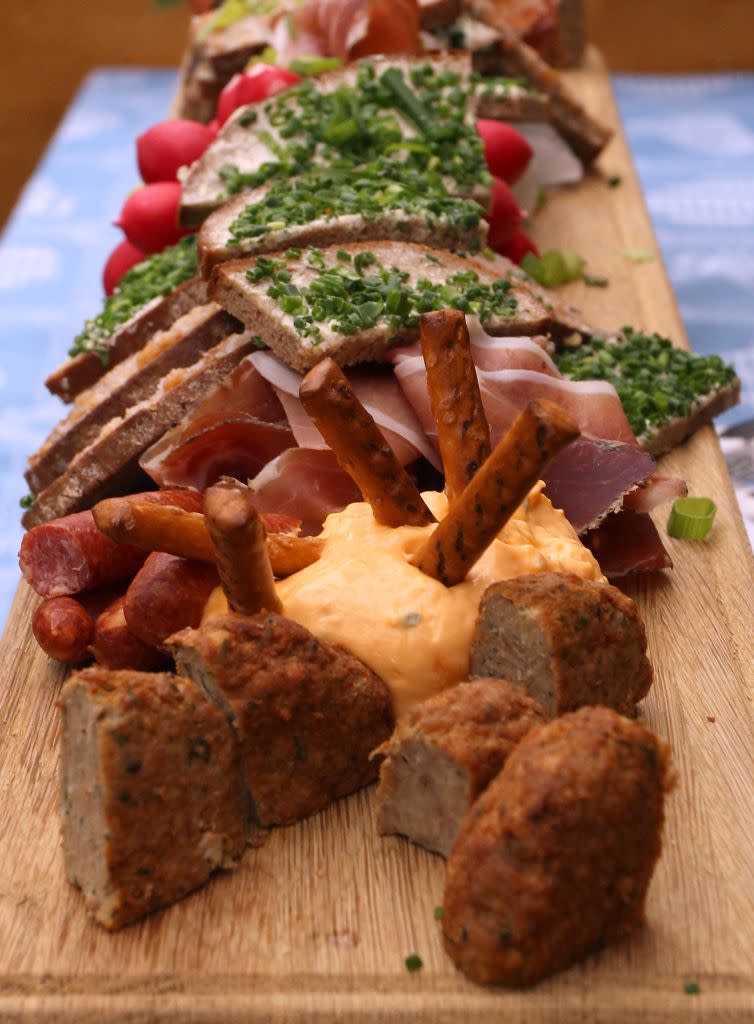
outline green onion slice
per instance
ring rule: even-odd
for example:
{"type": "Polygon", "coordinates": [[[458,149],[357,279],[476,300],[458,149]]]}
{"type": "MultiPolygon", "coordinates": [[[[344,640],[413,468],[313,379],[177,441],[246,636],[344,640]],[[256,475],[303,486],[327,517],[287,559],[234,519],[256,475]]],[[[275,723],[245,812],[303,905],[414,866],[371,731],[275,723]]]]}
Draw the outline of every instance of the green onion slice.
{"type": "Polygon", "coordinates": [[[668,520],[667,529],[669,535],[677,539],[700,540],[706,538],[713,524],[717,510],[715,503],[709,498],[701,497],[678,498],[674,503],[668,520]]]}

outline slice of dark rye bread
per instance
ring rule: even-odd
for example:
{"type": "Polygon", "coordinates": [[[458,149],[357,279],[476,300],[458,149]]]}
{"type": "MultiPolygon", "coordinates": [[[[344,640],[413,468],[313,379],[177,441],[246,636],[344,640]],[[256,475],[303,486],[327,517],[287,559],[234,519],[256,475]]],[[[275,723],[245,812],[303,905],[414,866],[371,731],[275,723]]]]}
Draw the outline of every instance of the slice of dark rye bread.
{"type": "Polygon", "coordinates": [[[641,439],[644,449],[656,459],[682,443],[703,426],[710,423],[714,418],[738,404],[740,400],[741,382],[738,377],[727,386],[709,394],[700,396],[689,414],[683,417],[674,417],[641,439]]]}
{"type": "Polygon", "coordinates": [[[560,75],[532,48],[522,42],[513,30],[506,25],[504,14],[491,0],[467,0],[466,7],[472,16],[494,28],[498,37],[495,48],[494,72],[498,75],[504,74],[523,77],[534,88],[548,97],[553,125],[584,163],[591,163],[611,139],[612,131],[591,116],[577,99],[560,75]]]}
{"type": "MultiPolygon", "coordinates": [[[[406,240],[439,248],[480,251],[486,243],[488,224],[482,218],[475,224],[455,223],[442,214],[436,217],[426,212],[407,212],[397,205],[384,209],[384,213],[365,216],[359,213],[324,215],[305,224],[291,224],[272,229],[257,237],[232,240],[231,226],[245,210],[260,203],[271,189],[267,185],[232,199],[208,217],[198,234],[198,256],[201,275],[208,280],[215,265],[231,259],[284,250],[290,247],[327,246],[367,241],[406,240]]],[[[460,205],[469,201],[455,200],[460,205]]]]}
{"type": "Polygon", "coordinates": [[[167,330],[156,333],[142,349],[110,369],[100,380],[78,396],[68,416],[56,426],[38,452],[31,459],[25,477],[32,493],[40,493],[65,471],[71,460],[96,437],[104,425],[150,395],[164,376],[173,369],[193,364],[205,352],[230,334],[243,329],[237,320],[213,302],[196,308],[180,318],[167,330]]]}
{"type": "Polygon", "coordinates": [[[195,365],[173,369],[160,382],[150,396],[104,425],[95,439],[72,460],[64,473],[38,495],[23,517],[23,525],[27,528],[89,508],[102,498],[121,493],[132,493],[144,478],[138,466],[138,457],[177,423],[256,346],[249,333],[231,335],[211,349],[195,365]]]}
{"type": "Polygon", "coordinates": [[[167,295],[156,297],[141,308],[109,337],[98,341],[105,357],[94,351],[87,351],[70,358],[48,377],[45,384],[49,391],[67,402],[73,401],[76,396],[100,379],[108,370],[140,349],[152,335],[169,327],[179,318],[199,304],[206,302],[206,288],[202,279],[194,278],[177,287],[167,295]]]}
{"type": "MultiPolygon", "coordinates": [[[[418,314],[406,325],[392,323],[382,314],[373,325],[347,335],[322,320],[315,325],[316,333],[301,327],[300,314],[285,313],[277,299],[268,294],[274,279],[268,275],[253,283],[247,275],[269,268],[272,275],[284,271],[285,291],[308,289],[324,272],[336,269],[355,280],[394,271],[405,276],[404,287],[417,295],[422,289],[421,282],[427,282],[431,288],[455,288],[464,295],[477,283],[488,288],[509,279],[497,269],[500,264],[415,244],[389,241],[307,250],[292,250],[266,257],[230,261],[215,268],[208,288],[212,297],[262,339],[284,363],[303,373],[329,355],[342,366],[379,360],[389,347],[414,340],[418,335],[418,314]],[[472,275],[474,279],[458,279],[458,275],[472,275]]],[[[491,334],[502,336],[527,336],[550,335],[561,338],[574,332],[572,319],[559,320],[557,306],[543,303],[524,280],[511,275],[509,285],[496,291],[501,298],[509,300],[509,308],[481,316],[484,328],[491,334]]],[[[445,291],[430,308],[442,308],[451,304],[445,291]]],[[[310,314],[311,308],[302,295],[310,314]]]]}
{"type": "MultiPolygon", "coordinates": [[[[292,176],[291,165],[295,164],[298,173],[342,159],[354,160],[351,140],[340,142],[330,134],[327,144],[321,139],[286,136],[281,129],[281,109],[299,115],[299,96],[310,87],[324,97],[345,86],[356,99],[360,93],[356,87],[361,69],[373,69],[378,79],[388,70],[398,70],[410,94],[421,91],[411,83],[411,72],[431,68],[433,95],[442,95],[453,112],[445,120],[464,127],[467,135],[473,132],[477,117],[518,120],[543,119],[546,107],[540,93],[516,81],[482,83],[473,79],[472,57],[466,52],[446,53],[369,58],[323,74],[295,89],[283,92],[265,102],[239,109],[229,118],[214,141],[183,177],[183,195],[179,216],[182,226],[200,225],[206,217],[240,189],[255,185],[228,185],[228,168],[241,175],[267,173],[277,181],[292,176]],[[456,92],[460,86],[465,93],[460,106],[456,92]],[[439,82],[446,73],[458,79],[439,82]],[[287,152],[291,145],[296,144],[296,155],[287,152]]],[[[446,163],[449,193],[476,198],[486,207],[491,185],[483,180],[487,170],[480,148],[478,177],[460,182],[451,178],[452,160],[446,163]]],[[[370,118],[380,115],[399,127],[406,140],[415,143],[420,131],[401,109],[397,99],[387,108],[369,111],[370,118]]],[[[370,150],[367,160],[389,155],[397,168],[399,146],[391,135],[388,152],[380,154],[370,150]]],[[[435,146],[435,154],[447,155],[449,143],[435,146]]],[[[335,118],[341,114],[333,108],[328,115],[335,118]]]]}
{"type": "Polygon", "coordinates": [[[464,0],[418,0],[419,14],[421,28],[426,31],[434,31],[451,25],[462,13],[464,6],[464,0]]]}

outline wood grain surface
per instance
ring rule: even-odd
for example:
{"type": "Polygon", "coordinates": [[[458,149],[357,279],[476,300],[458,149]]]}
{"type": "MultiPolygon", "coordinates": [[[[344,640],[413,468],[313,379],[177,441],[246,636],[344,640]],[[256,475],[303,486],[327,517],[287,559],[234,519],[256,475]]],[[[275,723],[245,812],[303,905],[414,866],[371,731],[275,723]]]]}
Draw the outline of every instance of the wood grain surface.
{"type": "MultiPolygon", "coordinates": [[[[141,1022],[385,1022],[545,1024],[743,1022],[754,1020],[754,895],[751,832],[754,816],[752,697],[752,556],[717,441],[709,427],[663,462],[661,470],[686,477],[691,493],[713,495],[720,509],[714,530],[705,544],[668,541],[676,570],[629,587],[646,620],[656,681],[641,710],[649,724],[672,744],[680,785],[670,798],[663,853],[649,894],[647,924],[640,933],[527,992],[511,993],[474,986],[457,973],[443,952],[433,910],[442,898],[444,861],[395,837],[381,839],[375,834],[371,791],[349,798],[303,824],[271,832],[264,847],[248,851],[239,871],[219,877],[191,898],[119,934],[110,935],[88,921],[81,896],[64,880],[56,794],[58,720],[55,705],[63,675],[36,647],[28,626],[36,598],[21,584],[6,631],[0,679],[0,1020],[77,1024],[141,1022]],[[423,971],[407,973],[403,959],[416,951],[424,961],[423,971]],[[684,982],[698,981],[700,995],[685,995],[684,982]]],[[[588,257],[591,272],[611,278],[607,290],[570,286],[570,295],[597,322],[609,327],[630,323],[684,338],[675,302],[660,261],[634,266],[620,253],[623,247],[657,248],[624,141],[619,134],[600,163],[605,174],[622,174],[623,186],[611,190],[598,175],[555,196],[537,219],[536,235],[544,245],[574,245],[588,257]]],[[[570,77],[590,108],[617,125],[617,117],[604,68],[592,53],[587,69],[570,77]]]]}

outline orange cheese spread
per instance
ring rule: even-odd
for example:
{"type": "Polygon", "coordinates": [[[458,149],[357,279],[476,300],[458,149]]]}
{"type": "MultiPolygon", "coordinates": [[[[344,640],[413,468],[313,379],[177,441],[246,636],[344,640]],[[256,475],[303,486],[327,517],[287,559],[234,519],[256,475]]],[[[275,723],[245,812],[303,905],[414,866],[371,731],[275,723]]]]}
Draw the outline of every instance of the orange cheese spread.
{"type": "MultiPolygon", "coordinates": [[[[535,487],[499,535],[461,584],[448,589],[409,564],[434,527],[387,528],[376,523],[368,503],[356,503],[328,517],[323,528],[324,550],[321,560],[276,585],[285,616],[302,624],[324,642],[343,645],[381,676],[391,689],[397,716],[402,714],[411,706],[468,677],[470,648],[481,596],[491,583],[524,574],[551,571],[572,572],[589,579],[603,579],[598,563],[581,542],[562,512],[556,510],[542,493],[542,483],[535,487]]],[[[448,511],[445,495],[429,491],[422,496],[439,521],[448,511]]]]}

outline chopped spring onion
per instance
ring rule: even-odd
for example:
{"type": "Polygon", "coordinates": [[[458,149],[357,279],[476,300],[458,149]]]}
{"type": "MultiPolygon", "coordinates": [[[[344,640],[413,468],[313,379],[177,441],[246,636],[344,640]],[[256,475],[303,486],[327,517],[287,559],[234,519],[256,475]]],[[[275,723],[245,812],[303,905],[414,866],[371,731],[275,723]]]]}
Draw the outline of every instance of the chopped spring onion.
{"type": "Polygon", "coordinates": [[[674,503],[668,520],[667,529],[670,536],[680,539],[695,540],[702,540],[707,536],[713,524],[717,510],[715,503],[710,498],[700,497],[678,498],[674,503]]]}
{"type": "Polygon", "coordinates": [[[546,251],[539,258],[530,252],[526,254],[521,262],[521,267],[536,281],[546,287],[555,287],[582,278],[584,271],[584,260],[576,251],[564,249],[546,251]]]}
{"type": "Polygon", "coordinates": [[[326,57],[314,55],[301,55],[290,62],[287,69],[303,77],[319,75],[327,71],[335,70],[339,68],[343,65],[342,59],[335,57],[326,57]]]}
{"type": "Polygon", "coordinates": [[[630,261],[634,263],[648,263],[654,261],[654,254],[649,250],[641,248],[626,248],[621,251],[623,256],[630,261]]]}
{"type": "Polygon", "coordinates": [[[443,913],[443,908],[440,904],[434,907],[434,919],[438,921],[442,919],[443,913]]]}
{"type": "Polygon", "coordinates": [[[405,966],[408,971],[413,972],[421,970],[423,966],[423,962],[421,958],[418,954],[412,954],[405,958],[405,966]]]}

